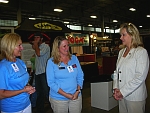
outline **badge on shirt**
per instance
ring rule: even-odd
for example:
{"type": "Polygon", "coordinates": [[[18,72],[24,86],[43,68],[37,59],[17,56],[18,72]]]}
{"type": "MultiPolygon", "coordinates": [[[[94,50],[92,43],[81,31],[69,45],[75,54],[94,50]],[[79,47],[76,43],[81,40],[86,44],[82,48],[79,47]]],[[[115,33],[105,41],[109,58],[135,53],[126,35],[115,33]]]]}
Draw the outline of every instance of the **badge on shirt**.
{"type": "Polygon", "coordinates": [[[72,65],[73,68],[77,68],[77,65],[75,64],[72,65]]]}
{"type": "Polygon", "coordinates": [[[59,70],[64,69],[66,68],[64,67],[60,67],[59,65],[59,70]]]}
{"type": "Polygon", "coordinates": [[[19,69],[17,65],[15,64],[17,63],[14,63],[10,65],[13,67],[13,68],[15,72],[19,71],[19,69]]]}
{"type": "Polygon", "coordinates": [[[72,66],[67,66],[67,68],[69,72],[70,73],[75,71],[73,69],[72,66]]]}

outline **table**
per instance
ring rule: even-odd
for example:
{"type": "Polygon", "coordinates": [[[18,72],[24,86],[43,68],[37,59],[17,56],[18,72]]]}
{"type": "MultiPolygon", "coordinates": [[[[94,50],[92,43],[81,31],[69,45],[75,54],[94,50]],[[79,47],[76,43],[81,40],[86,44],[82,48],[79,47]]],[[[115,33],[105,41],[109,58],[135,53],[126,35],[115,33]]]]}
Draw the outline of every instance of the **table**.
{"type": "Polygon", "coordinates": [[[107,81],[109,82],[101,82],[91,83],[91,106],[94,107],[106,110],[108,111],[118,105],[118,101],[114,99],[112,91],[112,81],[107,81]]]}

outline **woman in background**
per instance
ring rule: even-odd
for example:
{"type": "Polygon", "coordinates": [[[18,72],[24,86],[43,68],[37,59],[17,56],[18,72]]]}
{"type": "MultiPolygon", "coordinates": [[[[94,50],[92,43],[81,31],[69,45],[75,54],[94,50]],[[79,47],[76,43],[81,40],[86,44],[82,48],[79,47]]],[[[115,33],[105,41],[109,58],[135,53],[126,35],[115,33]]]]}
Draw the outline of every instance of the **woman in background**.
{"type": "Polygon", "coordinates": [[[79,62],[76,56],[75,55],[71,55],[69,51],[69,45],[68,40],[64,37],[59,36],[57,37],[56,37],[53,43],[52,54],[51,58],[48,61],[46,69],[47,81],[50,88],[50,92],[49,95],[51,106],[53,110],[54,113],[81,113],[82,107],[82,100],[81,91],[83,84],[83,77],[84,75],[79,62]]]}
{"type": "Polygon", "coordinates": [[[114,94],[114,98],[117,100],[119,100],[119,113],[145,113],[145,106],[147,94],[147,88],[146,90],[145,80],[147,76],[149,68],[149,59],[147,51],[143,48],[143,44],[142,44],[138,29],[131,23],[125,23],[121,25],[120,32],[121,36],[120,38],[124,47],[124,48],[120,50],[117,61],[115,73],[114,71],[114,80],[113,84],[114,94]]]}
{"type": "Polygon", "coordinates": [[[29,95],[35,92],[35,90],[32,86],[28,85],[29,78],[29,74],[28,74],[26,65],[25,64],[21,59],[18,58],[16,58],[21,56],[21,51],[23,50],[21,38],[18,34],[14,33],[8,33],[2,38],[1,43],[1,56],[2,58],[0,64],[0,95],[1,103],[0,105],[1,109],[1,113],[31,113],[31,106],[30,102],[29,95]]]}

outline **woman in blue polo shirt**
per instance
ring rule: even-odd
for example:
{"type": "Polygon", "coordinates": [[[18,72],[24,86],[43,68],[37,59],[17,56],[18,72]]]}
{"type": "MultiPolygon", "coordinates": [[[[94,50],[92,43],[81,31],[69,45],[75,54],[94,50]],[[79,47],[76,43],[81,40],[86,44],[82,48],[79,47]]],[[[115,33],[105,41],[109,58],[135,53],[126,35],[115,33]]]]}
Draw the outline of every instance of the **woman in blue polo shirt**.
{"type": "Polygon", "coordinates": [[[23,50],[21,38],[18,34],[14,33],[8,33],[2,38],[1,43],[1,59],[2,57],[0,64],[0,96],[1,102],[0,106],[1,110],[1,113],[31,113],[31,106],[30,102],[29,95],[35,92],[35,90],[32,86],[26,85],[28,84],[29,76],[26,66],[24,62],[18,58],[15,58],[21,56],[21,51],[23,50]]]}
{"type": "Polygon", "coordinates": [[[59,36],[55,38],[53,45],[52,52],[52,56],[48,61],[46,70],[47,80],[48,84],[50,88],[50,94],[49,94],[51,106],[53,110],[54,113],[81,113],[82,107],[82,98],[80,89],[82,89],[83,83],[83,77],[84,75],[79,62],[76,56],[69,53],[69,45],[68,41],[65,37],[61,37],[59,36]]]}

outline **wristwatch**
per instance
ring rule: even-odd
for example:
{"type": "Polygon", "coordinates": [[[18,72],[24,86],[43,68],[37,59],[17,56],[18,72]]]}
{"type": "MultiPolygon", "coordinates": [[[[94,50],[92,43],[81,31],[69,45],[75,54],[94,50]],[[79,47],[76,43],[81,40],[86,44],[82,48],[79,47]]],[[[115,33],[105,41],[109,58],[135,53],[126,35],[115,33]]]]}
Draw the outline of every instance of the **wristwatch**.
{"type": "Polygon", "coordinates": [[[81,91],[82,90],[78,89],[75,91],[80,93],[81,91]]]}

